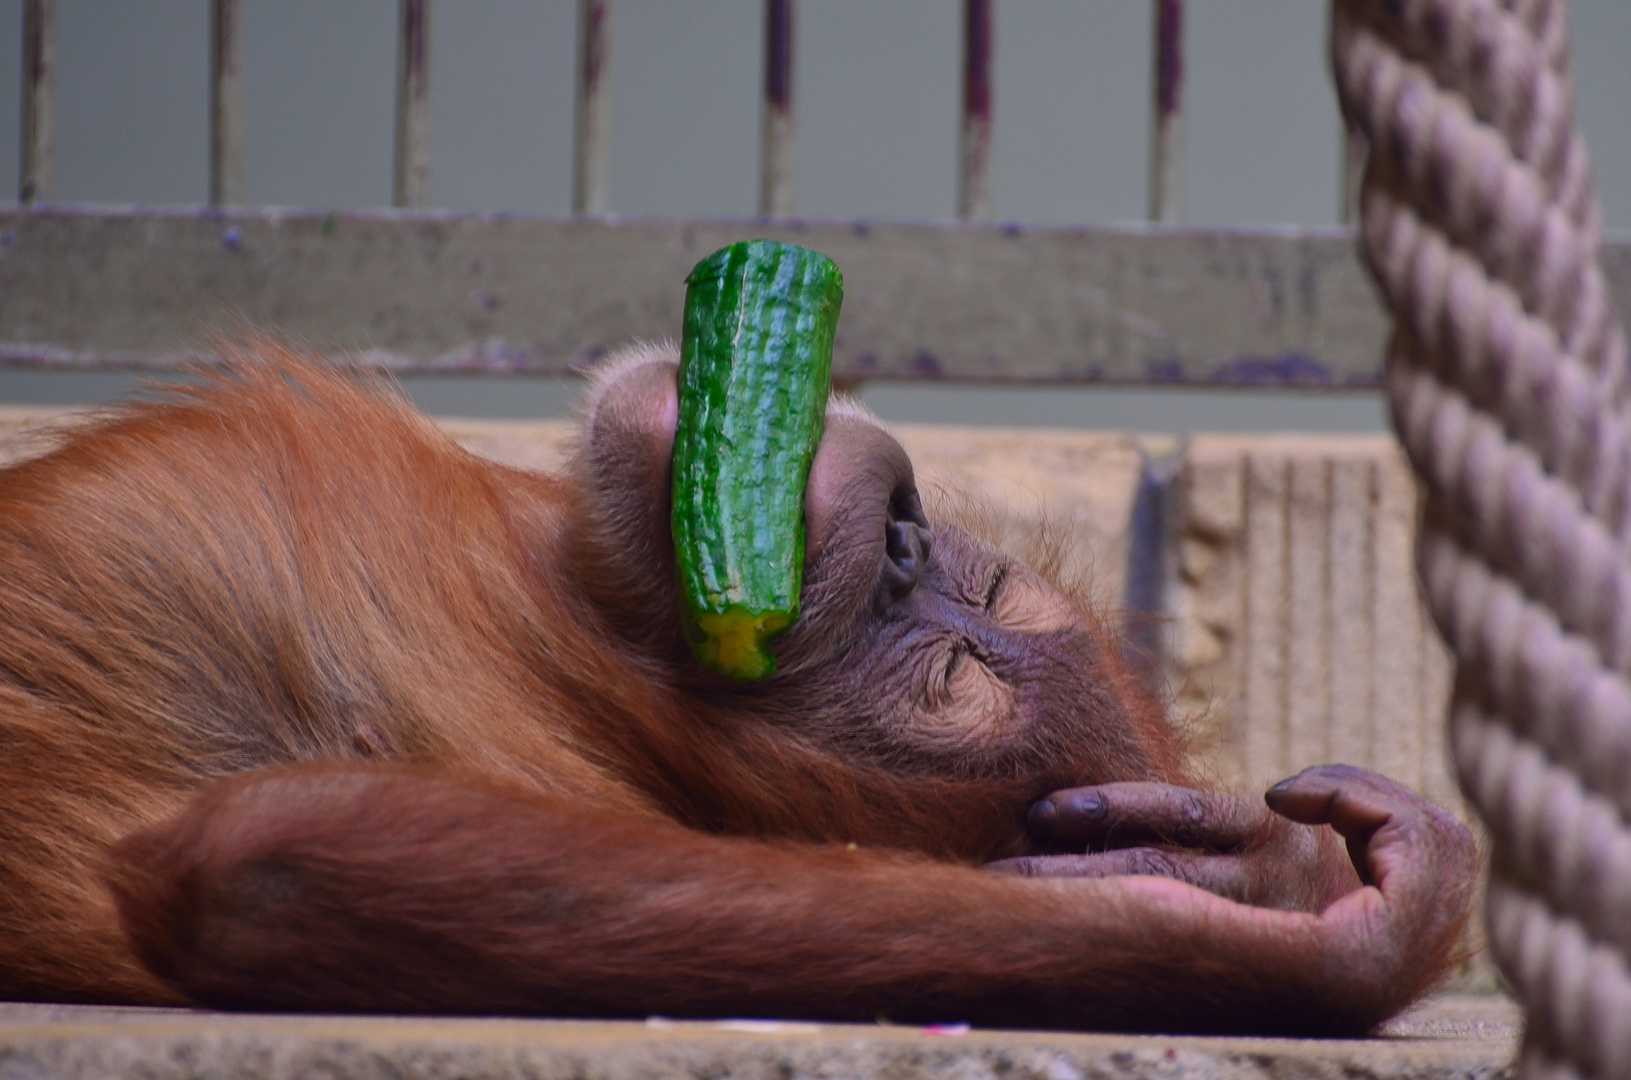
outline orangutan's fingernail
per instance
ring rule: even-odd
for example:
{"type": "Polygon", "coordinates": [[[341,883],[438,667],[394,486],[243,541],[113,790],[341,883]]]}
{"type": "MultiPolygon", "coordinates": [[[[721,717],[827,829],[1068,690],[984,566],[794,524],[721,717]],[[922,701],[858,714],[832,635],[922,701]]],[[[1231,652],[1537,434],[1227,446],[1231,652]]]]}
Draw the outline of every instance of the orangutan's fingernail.
{"type": "Polygon", "coordinates": [[[1107,812],[1107,805],[1103,796],[1095,792],[1089,792],[1071,796],[1068,808],[1071,816],[1095,822],[1103,820],[1107,812]]]}
{"type": "Polygon", "coordinates": [[[1058,807],[1050,800],[1042,800],[1032,805],[1027,816],[1027,822],[1029,827],[1035,830],[1046,832],[1051,830],[1059,816],[1058,807]]]}

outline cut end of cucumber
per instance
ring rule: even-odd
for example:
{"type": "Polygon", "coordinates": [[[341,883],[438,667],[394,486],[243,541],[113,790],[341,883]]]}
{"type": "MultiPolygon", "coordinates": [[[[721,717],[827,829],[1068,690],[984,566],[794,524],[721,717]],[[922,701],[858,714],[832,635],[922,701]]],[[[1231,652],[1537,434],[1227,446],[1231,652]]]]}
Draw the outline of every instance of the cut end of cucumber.
{"type": "Polygon", "coordinates": [[[738,606],[716,613],[698,613],[694,615],[698,638],[694,643],[695,654],[705,666],[719,673],[741,680],[758,680],[774,672],[776,662],[766,643],[791,625],[792,616],[784,612],[754,613],[738,606]]]}

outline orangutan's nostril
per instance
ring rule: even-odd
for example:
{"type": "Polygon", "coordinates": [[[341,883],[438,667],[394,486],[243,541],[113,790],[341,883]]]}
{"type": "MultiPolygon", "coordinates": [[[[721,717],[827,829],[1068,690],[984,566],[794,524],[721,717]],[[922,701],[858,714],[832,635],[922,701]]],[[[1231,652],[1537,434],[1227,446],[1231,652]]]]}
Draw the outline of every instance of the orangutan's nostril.
{"type": "Polygon", "coordinates": [[[909,487],[895,492],[890,501],[889,511],[892,522],[912,522],[926,530],[928,526],[928,521],[922,507],[921,499],[915,489],[909,487]]]}
{"type": "Polygon", "coordinates": [[[930,537],[928,530],[914,521],[891,520],[886,526],[885,535],[887,561],[885,575],[892,594],[897,598],[911,591],[923,574],[930,550],[930,537]]]}
{"type": "Polygon", "coordinates": [[[904,571],[914,571],[921,558],[922,545],[918,535],[920,531],[913,522],[891,521],[886,530],[886,550],[891,561],[904,571]]]}

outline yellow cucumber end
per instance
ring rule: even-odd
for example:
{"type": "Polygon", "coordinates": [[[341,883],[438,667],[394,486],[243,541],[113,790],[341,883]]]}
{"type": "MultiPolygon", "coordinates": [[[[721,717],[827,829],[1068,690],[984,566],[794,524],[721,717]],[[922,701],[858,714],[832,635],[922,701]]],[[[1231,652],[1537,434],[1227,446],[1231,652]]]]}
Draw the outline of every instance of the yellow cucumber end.
{"type": "Polygon", "coordinates": [[[696,648],[697,655],[704,665],[715,671],[740,680],[757,680],[775,672],[774,658],[766,647],[766,642],[789,626],[793,620],[790,614],[776,611],[756,613],[740,607],[732,607],[722,612],[694,613],[694,620],[701,637],[696,648]]]}

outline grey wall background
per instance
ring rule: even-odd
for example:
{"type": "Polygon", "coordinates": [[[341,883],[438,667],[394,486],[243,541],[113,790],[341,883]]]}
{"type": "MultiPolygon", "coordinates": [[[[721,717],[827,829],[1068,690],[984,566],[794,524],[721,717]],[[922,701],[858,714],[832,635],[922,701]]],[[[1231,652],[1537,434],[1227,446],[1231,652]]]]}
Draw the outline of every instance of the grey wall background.
{"type": "MultiPolygon", "coordinates": [[[[812,217],[942,219],[953,215],[960,5],[956,0],[799,0],[795,73],[798,213],[812,217]]],[[[994,185],[998,218],[1033,223],[1137,221],[1144,214],[1151,18],[1148,0],[998,0],[994,185]]],[[[1189,0],[1187,21],[1188,221],[1199,225],[1334,224],[1337,218],[1340,128],[1324,65],[1324,0],[1189,0]]],[[[612,0],[612,208],[622,214],[749,216],[755,211],[761,0],[612,0]]],[[[60,0],[57,198],[67,202],[197,204],[207,199],[207,0],[60,0]]],[[[324,208],[389,203],[396,0],[245,0],[247,183],[250,202],[324,208]]],[[[450,209],[565,214],[570,205],[574,0],[439,0],[432,15],[433,203],[450,209]]],[[[1378,430],[1386,420],[1376,396],[1084,388],[1069,391],[873,385],[864,398],[887,419],[1167,430],[1378,430]]],[[[1591,143],[1607,226],[1631,229],[1631,1],[1573,0],[1578,117],[1591,143]]],[[[570,382],[412,379],[408,389],[433,412],[497,416],[559,416],[571,406],[570,382]]],[[[0,191],[16,191],[21,0],[0,0],[0,191]]],[[[0,401],[83,402],[115,396],[130,384],[122,375],[0,372],[0,401]]]]}

